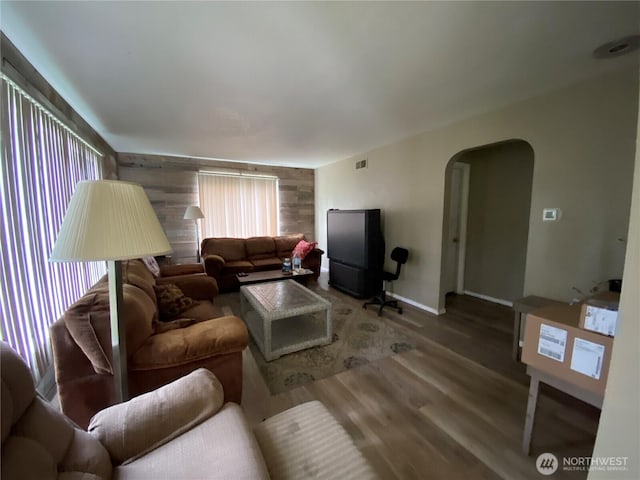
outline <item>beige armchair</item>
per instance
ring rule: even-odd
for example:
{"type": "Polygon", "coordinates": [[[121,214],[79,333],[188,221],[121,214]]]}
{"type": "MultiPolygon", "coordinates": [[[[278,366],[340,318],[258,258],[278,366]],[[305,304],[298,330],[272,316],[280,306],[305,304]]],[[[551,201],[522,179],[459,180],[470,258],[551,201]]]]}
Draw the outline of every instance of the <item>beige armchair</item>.
{"type": "Polygon", "coordinates": [[[295,406],[264,421],[251,430],[238,404],[224,403],[222,385],[210,371],[202,368],[156,390],[98,412],[90,421],[88,432],[80,429],[36,395],[30,373],[22,359],[5,343],[0,343],[1,387],[1,421],[2,441],[0,478],[4,480],[23,479],[49,480],[166,479],[256,479],[291,480],[313,478],[317,480],[349,479],[374,480],[378,476],[344,429],[320,402],[312,401],[295,406]]]}
{"type": "Polygon", "coordinates": [[[206,369],[199,369],[184,377],[155,391],[141,395],[125,403],[113,406],[96,414],[91,421],[88,433],[76,427],[69,420],[36,395],[30,373],[23,360],[3,342],[0,346],[0,358],[2,381],[1,411],[2,435],[1,478],[5,480],[17,479],[104,480],[113,478],[124,479],[168,479],[239,478],[256,479],[269,478],[259,447],[238,405],[231,403],[223,404],[223,388],[214,375],[206,369]]]}

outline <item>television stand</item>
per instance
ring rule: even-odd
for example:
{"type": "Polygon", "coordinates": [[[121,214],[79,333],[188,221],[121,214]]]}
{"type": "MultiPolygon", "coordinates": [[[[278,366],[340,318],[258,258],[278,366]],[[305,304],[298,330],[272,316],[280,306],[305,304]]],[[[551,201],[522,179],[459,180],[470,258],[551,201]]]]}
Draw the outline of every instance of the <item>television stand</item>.
{"type": "Polygon", "coordinates": [[[360,268],[330,260],[329,277],[329,284],[333,287],[356,298],[369,298],[379,293],[382,287],[380,271],[360,268]]]}

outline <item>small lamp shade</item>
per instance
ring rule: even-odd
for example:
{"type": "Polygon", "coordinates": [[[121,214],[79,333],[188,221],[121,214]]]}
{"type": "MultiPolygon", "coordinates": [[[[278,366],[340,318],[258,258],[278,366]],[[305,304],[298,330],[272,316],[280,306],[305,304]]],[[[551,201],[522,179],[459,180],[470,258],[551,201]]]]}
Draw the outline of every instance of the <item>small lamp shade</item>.
{"type": "Polygon", "coordinates": [[[198,206],[189,206],[186,210],[183,218],[185,219],[194,220],[204,218],[204,214],[198,206]]]}
{"type": "Polygon", "coordinates": [[[169,254],[172,250],[155,213],[142,187],[135,183],[107,180],[79,182],[70,202],[50,258],[53,261],[81,261],[120,260],[169,254]]]}

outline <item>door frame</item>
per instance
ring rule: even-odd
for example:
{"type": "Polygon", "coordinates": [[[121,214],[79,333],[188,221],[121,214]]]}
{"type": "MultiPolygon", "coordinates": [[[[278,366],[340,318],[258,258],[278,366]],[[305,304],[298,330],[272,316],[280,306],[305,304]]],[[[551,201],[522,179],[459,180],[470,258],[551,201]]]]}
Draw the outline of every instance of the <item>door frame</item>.
{"type": "MultiPolygon", "coordinates": [[[[456,294],[464,294],[464,281],[466,254],[467,236],[468,203],[469,195],[470,170],[471,164],[460,162],[456,162],[451,168],[460,170],[461,174],[460,190],[459,195],[460,196],[458,218],[458,253],[456,279],[456,294]]],[[[450,211],[450,216],[454,213],[450,211]]]]}

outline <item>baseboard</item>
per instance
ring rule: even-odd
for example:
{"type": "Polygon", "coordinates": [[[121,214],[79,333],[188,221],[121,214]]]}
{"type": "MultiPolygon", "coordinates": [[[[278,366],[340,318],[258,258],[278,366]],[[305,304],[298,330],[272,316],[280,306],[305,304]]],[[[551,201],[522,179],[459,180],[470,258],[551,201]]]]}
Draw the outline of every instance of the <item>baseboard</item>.
{"type": "Polygon", "coordinates": [[[512,307],[514,302],[496,298],[489,296],[465,290],[464,294],[495,303],[506,306],[511,307],[512,307]]]}
{"type": "Polygon", "coordinates": [[[443,309],[439,311],[423,304],[416,302],[413,300],[404,297],[397,294],[393,293],[387,291],[386,294],[391,297],[401,301],[417,308],[428,312],[437,315],[445,314],[445,310],[443,309]]]}

